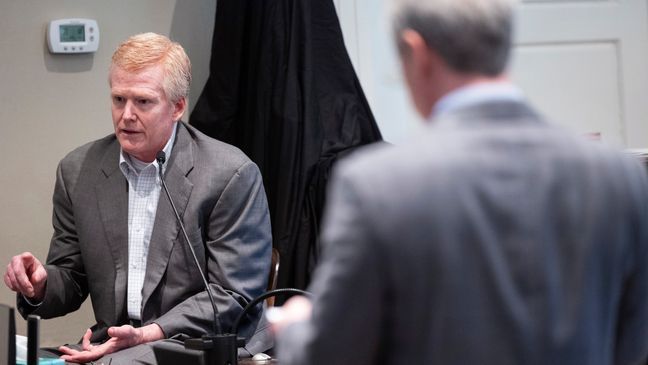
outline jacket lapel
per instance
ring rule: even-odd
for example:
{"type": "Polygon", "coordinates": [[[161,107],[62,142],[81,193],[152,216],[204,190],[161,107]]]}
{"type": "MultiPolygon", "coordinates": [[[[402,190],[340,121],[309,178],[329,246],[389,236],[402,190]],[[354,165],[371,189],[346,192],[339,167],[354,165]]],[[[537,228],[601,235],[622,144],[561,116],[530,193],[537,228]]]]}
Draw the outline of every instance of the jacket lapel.
{"type": "Polygon", "coordinates": [[[99,182],[95,188],[100,216],[102,221],[107,243],[113,258],[115,270],[115,284],[114,288],[115,304],[115,320],[118,321],[124,309],[126,292],[128,265],[128,184],[119,167],[119,143],[115,140],[113,144],[109,147],[101,162],[100,167],[105,179],[99,182]]]}
{"type": "MultiPolygon", "coordinates": [[[[154,225],[149,246],[145,278],[142,294],[142,300],[143,316],[148,302],[153,292],[160,282],[166,270],[174,243],[179,240],[180,235],[180,229],[166,193],[161,189],[154,225]]],[[[165,181],[180,217],[182,218],[191,194],[193,185],[187,177],[193,166],[193,141],[186,128],[183,124],[179,122],[176,140],[169,160],[165,169],[165,181]]],[[[142,321],[145,322],[148,318],[143,317],[142,321]]]]}

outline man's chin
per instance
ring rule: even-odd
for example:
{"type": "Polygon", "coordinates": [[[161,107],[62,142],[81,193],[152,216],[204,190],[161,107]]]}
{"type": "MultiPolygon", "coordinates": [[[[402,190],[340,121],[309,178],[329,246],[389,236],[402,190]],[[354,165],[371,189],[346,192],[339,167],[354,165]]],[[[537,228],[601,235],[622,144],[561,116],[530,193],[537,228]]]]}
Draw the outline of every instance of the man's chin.
{"type": "Polygon", "coordinates": [[[145,161],[145,152],[138,148],[133,148],[133,146],[126,143],[121,143],[121,141],[120,140],[120,144],[122,148],[122,151],[129,155],[130,156],[134,157],[141,161],[145,161]]]}
{"type": "Polygon", "coordinates": [[[118,134],[117,139],[122,149],[130,154],[137,154],[139,151],[141,154],[143,146],[140,140],[135,136],[125,136],[122,134],[118,134]]]}

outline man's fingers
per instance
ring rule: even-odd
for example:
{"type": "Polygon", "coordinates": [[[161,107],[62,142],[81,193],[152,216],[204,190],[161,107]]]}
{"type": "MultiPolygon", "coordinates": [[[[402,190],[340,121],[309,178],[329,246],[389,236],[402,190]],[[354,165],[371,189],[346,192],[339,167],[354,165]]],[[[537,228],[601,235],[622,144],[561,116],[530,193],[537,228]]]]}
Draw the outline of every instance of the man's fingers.
{"type": "Polygon", "coordinates": [[[96,360],[106,355],[132,345],[132,341],[137,335],[137,331],[133,326],[126,325],[119,327],[110,327],[107,332],[111,338],[103,344],[97,345],[91,345],[90,340],[92,333],[90,329],[87,330],[82,339],[82,352],[62,345],[59,349],[63,354],[60,358],[69,362],[84,363],[96,360]]]}
{"type": "Polygon", "coordinates": [[[59,358],[67,362],[79,363],[80,364],[86,363],[100,358],[101,356],[102,355],[97,355],[89,351],[81,352],[77,352],[73,354],[63,355],[59,358]]]}
{"type": "Polygon", "coordinates": [[[124,326],[114,327],[110,327],[108,330],[108,334],[110,337],[119,338],[125,338],[132,337],[135,333],[135,328],[129,325],[122,325],[124,326]]]}
{"type": "Polygon", "coordinates": [[[20,293],[29,297],[33,296],[33,287],[24,271],[24,269],[20,261],[14,260],[11,264],[11,268],[12,269],[8,270],[9,279],[14,287],[14,291],[20,292],[20,293]]]}
{"type": "Polygon", "coordinates": [[[31,285],[28,279],[25,269],[24,263],[21,257],[14,257],[11,262],[11,269],[10,271],[13,275],[16,283],[21,286],[31,285]]]}
{"type": "Polygon", "coordinates": [[[12,290],[16,291],[20,291],[20,289],[17,282],[15,278],[15,273],[14,275],[13,269],[8,269],[6,273],[6,277],[7,279],[10,283],[12,290]]]}
{"type": "Polygon", "coordinates": [[[142,332],[142,328],[135,328],[129,325],[126,325],[118,327],[111,327],[107,330],[110,337],[111,335],[111,340],[115,340],[115,347],[121,349],[121,348],[130,347],[143,343],[142,332]]]}
{"type": "Polygon", "coordinates": [[[21,293],[31,298],[34,294],[34,289],[26,271],[26,267],[32,264],[34,257],[29,253],[25,253],[13,257],[11,263],[11,267],[8,271],[13,282],[16,287],[21,293]],[[11,276],[13,274],[13,279],[11,276]]]}
{"type": "Polygon", "coordinates": [[[36,268],[41,265],[40,261],[34,256],[30,253],[26,252],[22,254],[21,253],[20,257],[22,260],[25,270],[26,274],[30,274],[35,271],[36,268]]]}
{"type": "Polygon", "coordinates": [[[107,332],[111,338],[103,344],[97,345],[91,345],[90,340],[92,333],[90,329],[86,330],[81,342],[82,352],[62,345],[59,349],[63,354],[60,358],[66,361],[71,362],[84,363],[96,360],[106,355],[127,347],[131,346],[133,340],[137,335],[137,329],[129,325],[117,327],[110,327],[107,332]]]}
{"type": "Polygon", "coordinates": [[[66,361],[78,363],[84,363],[88,362],[93,361],[102,357],[105,353],[105,349],[101,349],[99,345],[90,350],[80,351],[69,348],[65,346],[62,346],[58,349],[64,354],[60,358],[66,361]]]}
{"type": "Polygon", "coordinates": [[[43,281],[47,275],[45,269],[43,265],[37,258],[30,254],[26,257],[27,261],[25,265],[26,274],[29,276],[31,283],[35,283],[43,281]]]}
{"type": "Polygon", "coordinates": [[[23,295],[29,298],[35,298],[42,299],[47,278],[47,273],[40,261],[29,252],[25,252],[12,258],[6,270],[4,278],[5,283],[10,289],[23,295]]]}
{"type": "Polygon", "coordinates": [[[57,349],[64,354],[62,357],[66,355],[74,355],[79,353],[80,351],[70,348],[66,346],[61,346],[57,349]]]}
{"type": "Polygon", "coordinates": [[[39,266],[38,270],[34,271],[30,276],[31,280],[30,280],[33,285],[38,285],[43,283],[47,278],[47,273],[42,265],[40,266],[39,266]]]}
{"type": "Polygon", "coordinates": [[[3,278],[6,285],[10,290],[15,291],[15,289],[10,279],[9,278],[9,273],[8,271],[4,274],[3,278]]]}
{"type": "Polygon", "coordinates": [[[92,334],[91,330],[89,329],[87,329],[82,339],[82,348],[85,350],[90,350],[94,347],[93,346],[90,341],[92,334]]]}

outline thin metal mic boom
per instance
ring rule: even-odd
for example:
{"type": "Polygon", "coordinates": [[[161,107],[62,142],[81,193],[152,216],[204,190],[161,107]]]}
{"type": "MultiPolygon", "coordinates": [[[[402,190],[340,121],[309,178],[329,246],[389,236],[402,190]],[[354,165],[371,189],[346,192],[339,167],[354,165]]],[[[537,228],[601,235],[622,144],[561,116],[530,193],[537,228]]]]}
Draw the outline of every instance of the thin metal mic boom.
{"type": "Polygon", "coordinates": [[[156,160],[158,164],[158,172],[161,183],[170,203],[185,240],[190,250],[199,273],[209,297],[213,310],[214,317],[213,326],[214,334],[219,335],[223,334],[218,312],[213,295],[194,250],[189,239],[182,221],[177,210],[164,180],[162,167],[166,159],[166,155],[164,151],[159,151],[156,155],[156,160]]]}

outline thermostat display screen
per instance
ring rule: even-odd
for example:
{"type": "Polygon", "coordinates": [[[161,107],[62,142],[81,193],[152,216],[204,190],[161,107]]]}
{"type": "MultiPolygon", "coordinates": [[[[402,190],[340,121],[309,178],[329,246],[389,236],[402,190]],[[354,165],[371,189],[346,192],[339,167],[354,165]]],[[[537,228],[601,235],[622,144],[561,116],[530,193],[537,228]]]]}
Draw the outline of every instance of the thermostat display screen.
{"type": "Polygon", "coordinates": [[[60,42],[85,42],[85,27],[82,23],[78,25],[60,25],[59,28],[60,38],[60,42]]]}

